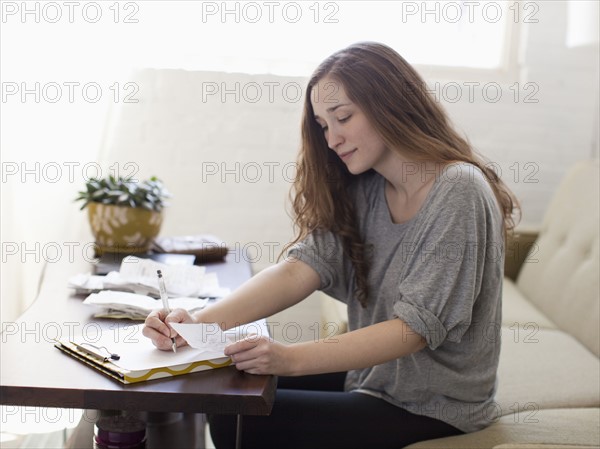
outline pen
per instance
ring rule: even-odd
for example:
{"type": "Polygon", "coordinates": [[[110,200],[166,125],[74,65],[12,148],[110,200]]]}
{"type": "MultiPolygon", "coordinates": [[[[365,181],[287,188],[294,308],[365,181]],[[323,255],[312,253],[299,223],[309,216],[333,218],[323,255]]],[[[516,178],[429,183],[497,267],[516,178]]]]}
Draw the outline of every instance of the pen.
{"type": "MultiPolygon", "coordinates": [[[[161,270],[157,270],[158,278],[159,288],[161,299],[163,303],[163,307],[166,311],[168,315],[171,311],[168,301],[168,296],[167,294],[163,276],[162,275],[161,270]]],[[[172,349],[175,354],[177,352],[176,347],[177,349],[175,338],[171,338],[172,344],[172,349]]]]}

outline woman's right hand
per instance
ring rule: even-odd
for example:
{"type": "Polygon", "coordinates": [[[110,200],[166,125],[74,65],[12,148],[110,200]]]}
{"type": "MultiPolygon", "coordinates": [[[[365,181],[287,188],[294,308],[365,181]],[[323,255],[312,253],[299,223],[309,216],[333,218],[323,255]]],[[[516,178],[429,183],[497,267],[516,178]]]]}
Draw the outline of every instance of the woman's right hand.
{"type": "Polygon", "coordinates": [[[176,309],[167,315],[164,309],[159,309],[153,311],[147,316],[143,330],[143,335],[151,339],[152,343],[159,349],[167,351],[172,349],[172,343],[171,338],[175,338],[177,347],[186,345],[188,343],[167,323],[194,323],[196,322],[190,314],[185,309],[176,309]]]}

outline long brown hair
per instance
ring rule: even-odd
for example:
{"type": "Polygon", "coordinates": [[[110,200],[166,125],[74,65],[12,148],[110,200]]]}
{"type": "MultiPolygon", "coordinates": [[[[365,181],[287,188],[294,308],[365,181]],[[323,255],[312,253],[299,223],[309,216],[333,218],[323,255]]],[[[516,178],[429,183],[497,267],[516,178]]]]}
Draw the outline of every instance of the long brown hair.
{"type": "Polygon", "coordinates": [[[411,160],[446,164],[460,161],[470,163],[481,170],[492,188],[502,213],[505,233],[514,227],[513,213],[520,209],[517,200],[491,167],[474,151],[469,143],[454,130],[443,108],[426,89],[426,84],[417,72],[394,50],[382,44],[363,41],[337,52],[321,63],[309,80],[306,91],[301,130],[302,142],[297,162],[297,174],[290,193],[296,228],[296,236],[286,249],[318,229],[332,231],[341,237],[345,252],[351,260],[355,273],[357,299],[365,308],[368,295],[368,252],[356,226],[355,212],[349,191],[355,176],[349,173],[345,165],[335,153],[329,150],[323,131],[314,118],[311,96],[317,83],[327,77],[341,83],[349,99],[361,109],[389,149],[401,152],[411,160]]]}

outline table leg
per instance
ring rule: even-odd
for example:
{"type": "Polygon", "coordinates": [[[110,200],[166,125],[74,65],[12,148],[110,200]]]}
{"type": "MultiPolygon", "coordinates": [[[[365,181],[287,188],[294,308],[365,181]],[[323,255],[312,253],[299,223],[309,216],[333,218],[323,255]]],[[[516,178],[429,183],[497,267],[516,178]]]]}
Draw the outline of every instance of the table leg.
{"type": "MultiPolygon", "coordinates": [[[[147,422],[146,431],[146,449],[161,449],[167,447],[172,447],[192,449],[205,449],[205,436],[204,432],[205,418],[204,414],[183,413],[127,412],[147,422]]],[[[88,410],[96,415],[84,414],[79,425],[75,429],[64,447],[67,449],[92,449],[94,437],[94,425],[101,414],[108,413],[88,410]]]]}
{"type": "Polygon", "coordinates": [[[236,435],[235,448],[237,449],[241,449],[242,429],[242,420],[243,416],[240,414],[237,415],[236,431],[236,435]]]}

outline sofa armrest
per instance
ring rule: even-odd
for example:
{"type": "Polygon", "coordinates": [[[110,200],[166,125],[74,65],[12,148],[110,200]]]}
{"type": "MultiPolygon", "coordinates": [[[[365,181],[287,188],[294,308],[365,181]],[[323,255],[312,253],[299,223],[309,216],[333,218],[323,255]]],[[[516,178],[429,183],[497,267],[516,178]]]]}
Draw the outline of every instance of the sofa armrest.
{"type": "Polygon", "coordinates": [[[515,231],[508,234],[506,245],[506,250],[504,271],[504,275],[515,282],[523,264],[525,261],[528,254],[535,243],[539,234],[539,229],[535,228],[527,228],[523,227],[515,230],[515,231]]]}

